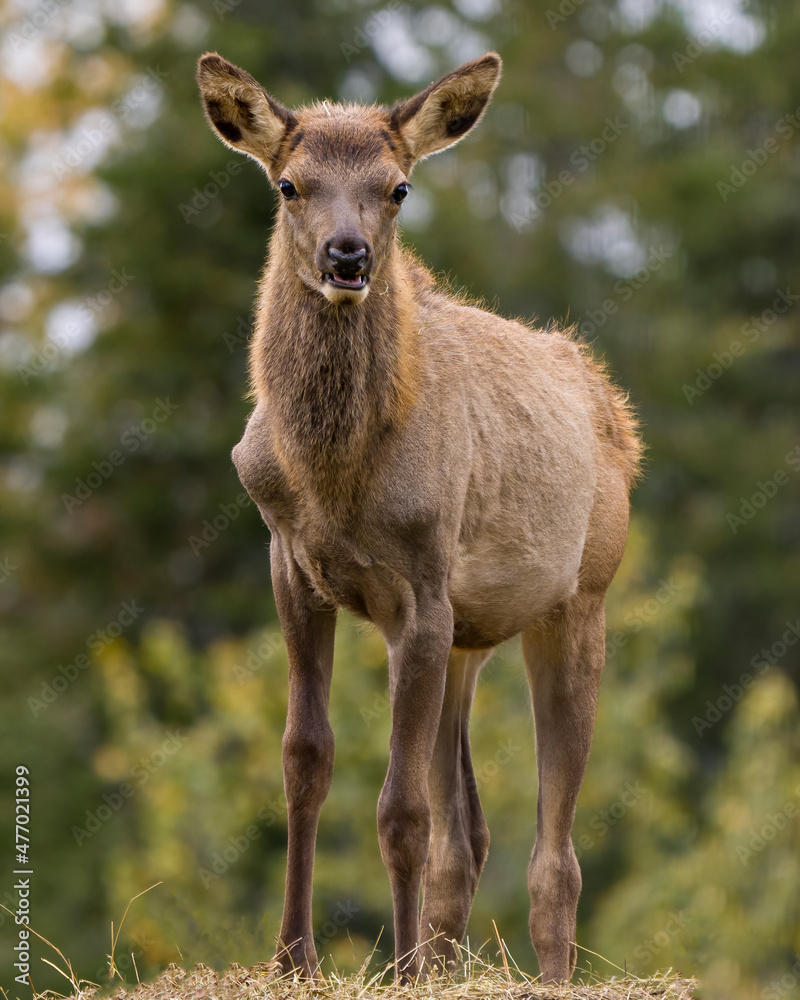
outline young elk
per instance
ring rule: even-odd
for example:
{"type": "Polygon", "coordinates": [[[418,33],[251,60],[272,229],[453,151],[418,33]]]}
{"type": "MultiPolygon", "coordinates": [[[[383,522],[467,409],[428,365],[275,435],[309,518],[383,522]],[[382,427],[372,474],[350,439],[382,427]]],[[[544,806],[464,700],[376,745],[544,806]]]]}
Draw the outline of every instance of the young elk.
{"type": "Polygon", "coordinates": [[[376,625],[387,643],[392,724],[388,771],[376,810],[380,847],[391,883],[397,968],[404,981],[424,970],[453,967],[490,842],[471,764],[468,725],[477,676],[497,645],[521,632],[535,720],[539,782],[537,836],[528,871],[531,936],[545,981],[567,980],[576,965],[575,925],[581,877],[571,840],[571,826],[592,736],[604,651],[604,595],[622,557],[639,448],[631,413],[584,348],[562,332],[533,329],[464,303],[437,288],[429,273],[397,241],[397,219],[414,163],[461,140],[479,120],[499,79],[501,59],[489,52],[393,107],[323,103],[288,111],[245,72],[213,53],[199,59],[198,78],[208,120],[223,142],[258,161],[282,198],[259,291],[250,367],[256,406],[232,458],[271,532],[271,579],[289,658],[289,708],[282,754],[289,823],[286,887],[277,958],[281,967],[315,975],[318,964],[312,929],[312,874],[319,815],[331,783],[335,742],[327,717],[337,608],[346,608],[376,625]]]}

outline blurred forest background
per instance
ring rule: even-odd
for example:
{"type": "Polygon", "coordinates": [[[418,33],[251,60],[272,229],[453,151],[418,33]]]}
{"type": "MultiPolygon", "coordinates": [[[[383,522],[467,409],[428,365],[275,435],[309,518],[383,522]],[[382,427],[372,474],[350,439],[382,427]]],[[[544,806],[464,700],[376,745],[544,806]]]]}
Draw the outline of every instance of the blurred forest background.
{"type": "MultiPolygon", "coordinates": [[[[584,872],[578,943],[639,975],[669,967],[702,977],[705,997],[800,997],[800,548],[800,6],[787,0],[439,0],[435,3],[355,0],[4,0],[0,68],[0,406],[1,903],[14,909],[13,788],[16,765],[30,768],[32,793],[31,922],[92,981],[107,976],[110,937],[131,897],[160,882],[129,909],[115,961],[128,980],[155,974],[169,962],[250,963],[270,957],[282,899],[286,823],[279,762],[287,668],[270,592],[266,529],[243,495],[229,457],[247,418],[245,361],[254,291],[276,204],[260,168],[223,147],[204,122],[193,78],[197,54],[214,48],[252,73],[286,105],[326,97],[389,102],[492,47],[505,57],[505,76],[484,122],[464,143],[418,166],[402,216],[403,238],[452,283],[514,315],[576,322],[634,399],[648,447],[647,476],[636,491],[628,553],[609,597],[608,659],[595,742],[573,834],[584,872]]],[[[343,618],[339,629],[331,713],[338,742],[335,784],[321,819],[314,920],[327,969],[359,966],[385,926],[377,957],[391,954],[391,900],[374,827],[389,730],[382,642],[343,618]]],[[[526,864],[535,835],[536,774],[530,712],[518,648],[513,642],[493,659],[480,684],[473,725],[475,766],[494,842],[469,927],[473,950],[493,937],[492,918],[522,969],[537,970],[527,931],[526,864]]],[[[30,993],[14,981],[14,922],[0,910],[0,983],[12,997],[30,993]]],[[[41,959],[57,957],[37,942],[31,972],[37,990],[67,986],[41,959]]],[[[583,951],[579,965],[612,975],[616,968],[583,951]]]]}

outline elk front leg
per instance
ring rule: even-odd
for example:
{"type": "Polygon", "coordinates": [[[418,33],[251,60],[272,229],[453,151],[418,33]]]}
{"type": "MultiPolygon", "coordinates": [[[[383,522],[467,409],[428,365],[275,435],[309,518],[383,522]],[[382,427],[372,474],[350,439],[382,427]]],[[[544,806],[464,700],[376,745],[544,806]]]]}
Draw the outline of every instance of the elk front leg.
{"type": "Polygon", "coordinates": [[[452,641],[453,613],[448,600],[442,600],[415,613],[413,621],[406,624],[397,637],[389,642],[389,664],[392,725],[388,773],[378,802],[378,829],[381,854],[390,878],[393,902],[397,974],[403,983],[413,979],[419,971],[419,897],[422,873],[428,856],[431,826],[428,779],[443,702],[448,656],[452,641]]]}
{"type": "Polygon", "coordinates": [[[571,838],[577,799],[592,740],[599,687],[605,654],[604,594],[598,593],[578,593],[546,631],[523,635],[523,648],[533,700],[539,785],[537,835],[528,871],[528,886],[531,900],[530,935],[538,957],[543,982],[569,980],[576,966],[576,911],[581,888],[581,875],[571,838]]]}
{"type": "Polygon", "coordinates": [[[271,569],[276,604],[287,648],[289,667],[289,696],[286,729],[283,740],[283,769],[288,821],[288,848],[284,908],[276,958],[284,972],[295,970],[309,976],[316,975],[318,963],[312,931],[312,882],[317,830],[321,809],[330,787],[334,761],[334,737],[328,721],[328,704],[331,679],[336,612],[322,604],[282,545],[276,532],[271,542],[271,569]]]}

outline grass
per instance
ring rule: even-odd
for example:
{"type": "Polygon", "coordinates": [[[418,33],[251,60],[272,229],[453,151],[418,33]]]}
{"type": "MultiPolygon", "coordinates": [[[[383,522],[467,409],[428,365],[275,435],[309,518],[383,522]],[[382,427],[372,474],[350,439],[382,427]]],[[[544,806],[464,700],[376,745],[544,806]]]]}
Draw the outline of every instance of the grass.
{"type": "MultiPolygon", "coordinates": [[[[119,983],[110,993],[106,988],[102,993],[120,1000],[270,1000],[425,1000],[577,1000],[694,1000],[696,981],[682,979],[669,972],[645,979],[629,976],[554,986],[544,986],[518,972],[510,973],[505,968],[476,961],[474,957],[469,963],[465,978],[438,978],[406,986],[386,982],[388,966],[368,976],[364,971],[349,977],[330,975],[320,980],[301,980],[293,975],[276,976],[272,966],[266,962],[248,969],[233,964],[223,974],[199,964],[190,972],[173,964],[151,984],[131,985],[119,983]]],[[[96,986],[77,983],[71,1000],[90,1000],[100,994],[96,986]]],[[[44,1000],[52,1000],[54,994],[49,994],[44,1000]]]]}
{"type": "MultiPolygon", "coordinates": [[[[110,982],[103,986],[77,979],[68,961],[61,973],[71,984],[70,1000],[99,1000],[103,997],[119,1000],[605,1000],[694,1000],[697,983],[680,977],[671,970],[648,978],[626,975],[601,980],[589,970],[582,971],[579,982],[559,985],[543,985],[514,966],[512,971],[504,944],[500,942],[501,965],[491,963],[461,948],[465,971],[462,976],[438,977],[403,986],[393,983],[393,963],[368,971],[372,955],[357,974],[345,976],[335,973],[313,980],[302,979],[294,974],[279,974],[274,963],[260,963],[248,969],[235,963],[221,973],[201,963],[188,971],[172,963],[153,983],[129,984],[115,978],[114,958],[110,956],[110,982]]],[[[43,994],[34,993],[33,1000],[59,1000],[65,995],[48,991],[43,994]]]]}
{"type": "MultiPolygon", "coordinates": [[[[30,927],[32,933],[54,950],[64,967],[43,959],[71,985],[69,994],[33,991],[33,1000],[99,1000],[104,997],[129,1000],[694,1000],[697,981],[683,978],[671,970],[643,979],[620,969],[622,976],[602,980],[589,969],[579,971],[579,982],[557,985],[544,985],[521,971],[509,953],[495,925],[500,964],[489,962],[460,945],[464,975],[431,978],[407,985],[395,984],[393,962],[371,969],[375,948],[356,975],[342,976],[336,972],[313,980],[302,979],[292,973],[280,975],[274,962],[257,964],[248,969],[234,963],[222,973],[200,963],[188,971],[172,963],[153,983],[124,983],[114,958],[122,928],[132,903],[144,892],[130,901],[116,932],[112,923],[108,981],[104,986],[77,978],[70,962],[57,947],[30,927]]],[[[589,956],[596,954],[577,946],[589,956]]]]}

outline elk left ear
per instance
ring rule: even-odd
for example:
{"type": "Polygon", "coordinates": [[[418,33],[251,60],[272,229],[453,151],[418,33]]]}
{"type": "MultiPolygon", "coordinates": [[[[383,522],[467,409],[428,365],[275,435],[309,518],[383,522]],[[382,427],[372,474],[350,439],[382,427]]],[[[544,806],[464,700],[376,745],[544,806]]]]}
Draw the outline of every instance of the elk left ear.
{"type": "Polygon", "coordinates": [[[394,105],[391,112],[391,127],[401,135],[409,149],[413,163],[453,144],[465,136],[480,119],[500,78],[502,59],[495,53],[491,52],[458,68],[413,97],[394,105]]]}
{"type": "Polygon", "coordinates": [[[224,144],[255,159],[268,169],[273,166],[285,135],[298,124],[295,115],[277,101],[248,73],[214,53],[207,53],[198,60],[197,79],[208,121],[224,144]]]}

